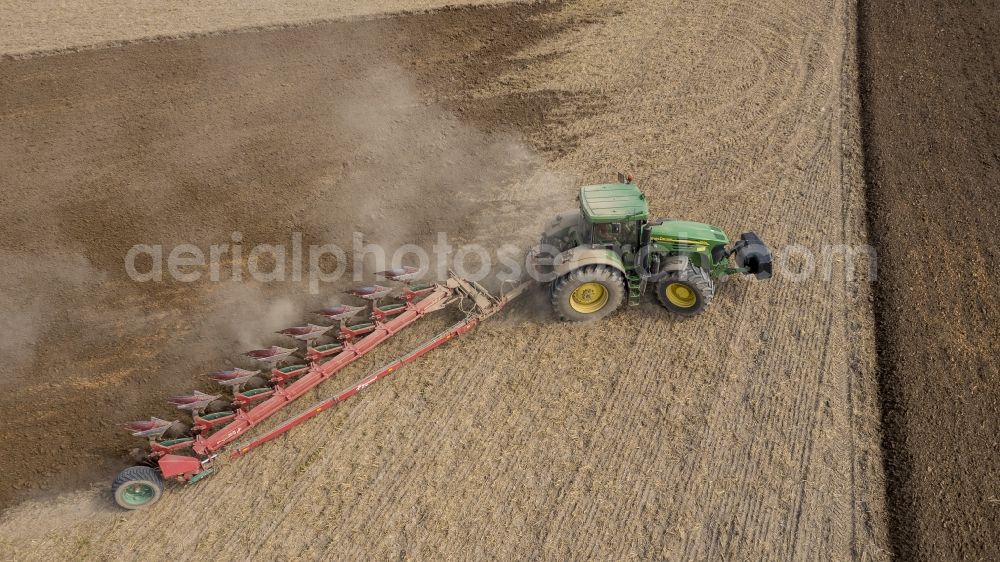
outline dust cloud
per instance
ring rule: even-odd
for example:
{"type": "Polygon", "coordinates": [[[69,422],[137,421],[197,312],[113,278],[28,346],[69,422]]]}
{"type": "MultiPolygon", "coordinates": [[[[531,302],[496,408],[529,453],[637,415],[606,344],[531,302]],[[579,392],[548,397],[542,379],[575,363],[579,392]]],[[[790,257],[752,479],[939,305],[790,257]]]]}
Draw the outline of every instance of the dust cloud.
{"type": "MultiPolygon", "coordinates": [[[[0,494],[0,506],[38,486],[87,483],[87,470],[104,475],[134,441],[110,425],[154,415],[174,415],[162,398],[196,389],[218,391],[201,374],[235,364],[246,366],[242,352],[269,345],[293,345],[274,331],[313,320],[308,311],[351,298],[340,293],[359,277],[363,283],[374,281],[375,263],[362,259],[357,269],[351,243],[356,232],[390,256],[408,243],[430,251],[442,232],[455,249],[474,242],[490,253],[525,247],[536,239],[539,223],[573,196],[572,179],[548,168],[544,159],[514,133],[482,130],[438,103],[443,84],[427,84],[388,54],[374,52],[347,35],[322,36],[323,46],[335,55],[311,72],[274,62],[273,50],[256,45],[257,36],[238,38],[248,45],[206,54],[196,44],[176,43],[168,66],[149,65],[143,51],[160,49],[157,45],[127,47],[103,73],[78,72],[58,99],[71,97],[73,105],[11,97],[9,110],[25,117],[0,124],[0,177],[0,347],[5,359],[0,376],[0,407],[9,413],[0,424],[0,455],[11,472],[0,494]],[[307,271],[301,279],[259,281],[246,274],[248,254],[256,244],[289,245],[297,232],[303,245],[335,244],[346,250],[345,277],[310,292],[307,271]],[[162,245],[164,257],[178,244],[193,244],[209,256],[210,245],[232,244],[234,232],[241,232],[242,256],[224,255],[220,281],[211,281],[207,264],[199,281],[135,282],[127,276],[123,260],[134,245],[162,245]],[[24,445],[43,432],[49,447],[72,447],[87,458],[80,462],[54,461],[24,445]],[[239,282],[231,275],[233,267],[244,272],[239,282]],[[97,416],[93,404],[107,405],[97,416]]],[[[33,75],[11,80],[46,94],[45,84],[32,86],[33,75]]],[[[63,60],[54,56],[35,64],[60,66],[63,60]]],[[[431,262],[427,278],[436,278],[441,264],[431,262]]]]}
{"type": "Polygon", "coordinates": [[[536,227],[538,212],[551,213],[551,201],[564,196],[572,179],[547,169],[543,158],[513,134],[487,134],[440,107],[428,104],[421,96],[414,81],[396,66],[370,75],[350,89],[356,95],[343,101],[331,118],[332,128],[352,142],[340,152],[343,165],[316,179],[315,197],[305,218],[309,229],[338,244],[350,240],[354,232],[363,233],[365,242],[377,244],[391,254],[404,244],[416,244],[428,250],[437,233],[445,233],[456,243],[476,242],[493,251],[508,240],[511,234],[536,227]]]}
{"type": "Polygon", "coordinates": [[[84,322],[95,312],[87,307],[89,293],[99,285],[106,275],[94,268],[84,256],[70,253],[55,251],[43,256],[4,249],[0,251],[0,354],[3,358],[4,369],[10,369],[0,385],[28,375],[22,371],[29,368],[45,331],[51,324],[84,322]]]}
{"type": "MultiPolygon", "coordinates": [[[[308,270],[300,281],[291,280],[292,263],[285,263],[285,280],[261,284],[244,274],[241,282],[200,283],[197,298],[202,305],[191,335],[182,339],[182,346],[193,346],[207,354],[272,345],[290,345],[272,332],[310,319],[307,311],[351,299],[336,292],[356,284],[353,278],[377,282],[373,272],[392,265],[394,253],[406,265],[422,266],[407,245],[419,247],[429,259],[424,279],[435,280],[456,266],[455,255],[462,245],[475,244],[487,251],[494,273],[498,271],[497,254],[506,252],[515,261],[523,263],[524,250],[537,239],[540,224],[557,209],[572,205],[574,178],[547,168],[544,158],[513,134],[487,134],[442,108],[424,100],[415,81],[407,77],[401,67],[395,66],[343,83],[337,103],[317,119],[317,129],[327,132],[317,139],[331,162],[304,173],[305,204],[292,207],[290,229],[303,232],[303,244],[335,244],[345,250],[344,277],[322,286],[319,296],[308,289],[308,270]],[[442,264],[433,248],[443,233],[453,249],[442,264]],[[354,238],[360,236],[362,246],[376,246],[379,250],[356,256],[354,238]]],[[[291,232],[272,231],[276,238],[260,240],[260,234],[252,231],[242,250],[244,261],[252,242],[289,245],[291,232]]],[[[475,271],[480,265],[477,254],[468,252],[460,265],[475,271]]],[[[314,85],[304,83],[294,95],[305,95],[314,85]]],[[[496,280],[486,279],[485,285],[498,288],[496,280]]]]}
{"type": "MultiPolygon", "coordinates": [[[[31,364],[39,340],[100,335],[109,321],[141,332],[149,329],[142,323],[164,318],[155,308],[165,305],[198,312],[188,335],[183,321],[168,348],[191,347],[212,355],[214,349],[248,348],[272,342],[260,336],[302,320],[307,307],[325,303],[292,279],[261,284],[246,276],[246,256],[255,244],[289,245],[292,232],[301,232],[304,244],[334,244],[346,250],[345,279],[323,290],[346,288],[354,274],[369,278],[380,264],[370,255],[355,261],[351,238],[360,234],[364,244],[381,247],[387,261],[408,243],[423,248],[431,258],[426,278],[435,278],[455,263],[438,264],[432,247],[442,232],[456,251],[461,244],[477,243],[493,256],[504,246],[524,247],[535,238],[538,224],[552,212],[553,201],[565,200],[573,179],[547,169],[543,158],[512,133],[487,134],[426,99],[401,66],[391,65],[359,76],[348,76],[337,82],[335,100],[320,95],[325,89],[307,80],[280,91],[254,96],[245,108],[222,108],[200,127],[192,128],[182,110],[177,119],[146,118],[160,127],[159,133],[183,139],[171,148],[186,167],[148,165],[135,169],[135,184],[122,185],[109,196],[91,197],[88,182],[68,188],[70,213],[45,219],[50,236],[33,239],[29,253],[5,247],[4,291],[0,297],[3,351],[19,369],[31,364]],[[246,147],[223,127],[244,112],[262,112],[281,122],[278,108],[290,98],[308,98],[314,124],[302,138],[269,136],[268,143],[283,143],[279,155],[308,143],[320,157],[313,166],[298,160],[274,182],[289,185],[288,197],[276,200],[260,179],[243,182],[240,170],[289,166],[287,161],[264,162],[265,154],[248,161],[246,147]],[[207,252],[210,244],[227,243],[235,230],[245,233],[242,262],[227,265],[244,269],[243,280],[207,281],[207,268],[201,281],[182,285],[166,275],[162,283],[137,283],[125,277],[121,263],[131,244],[160,244],[165,257],[175,244],[191,243],[207,252]],[[206,200],[207,194],[224,189],[230,201],[206,200]],[[102,213],[129,222],[115,226],[99,219],[102,213]],[[39,254],[62,246],[61,255],[42,258],[39,254]],[[365,273],[355,272],[356,262],[365,264],[365,273]]],[[[247,92],[259,89],[259,75],[252,72],[239,78],[247,92]]],[[[138,132],[122,139],[140,148],[149,143],[138,132]]],[[[472,269],[478,267],[474,253],[463,264],[472,269]]],[[[412,251],[402,261],[415,265],[412,251]]],[[[152,156],[140,149],[143,161],[152,156]]]]}

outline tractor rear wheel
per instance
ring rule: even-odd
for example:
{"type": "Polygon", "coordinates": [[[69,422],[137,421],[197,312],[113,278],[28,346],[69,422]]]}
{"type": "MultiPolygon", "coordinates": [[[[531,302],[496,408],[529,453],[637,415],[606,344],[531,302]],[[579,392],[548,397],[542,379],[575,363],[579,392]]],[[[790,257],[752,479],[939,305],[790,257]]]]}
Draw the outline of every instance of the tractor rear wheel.
{"type": "Polygon", "coordinates": [[[143,508],[156,502],[162,494],[164,483],[159,471],[149,466],[133,466],[124,469],[120,472],[112,484],[112,493],[117,504],[123,508],[131,510],[143,508]]]}
{"type": "Polygon", "coordinates": [[[625,283],[623,275],[617,270],[603,265],[590,265],[571,271],[553,282],[551,292],[551,302],[554,310],[560,319],[566,321],[576,321],[597,320],[605,317],[615,311],[622,303],[625,293],[625,283]]]}
{"type": "Polygon", "coordinates": [[[667,275],[657,283],[656,292],[659,302],[668,310],[681,316],[692,316],[700,313],[708,307],[714,295],[714,284],[708,273],[703,269],[689,265],[687,269],[667,275]]]}

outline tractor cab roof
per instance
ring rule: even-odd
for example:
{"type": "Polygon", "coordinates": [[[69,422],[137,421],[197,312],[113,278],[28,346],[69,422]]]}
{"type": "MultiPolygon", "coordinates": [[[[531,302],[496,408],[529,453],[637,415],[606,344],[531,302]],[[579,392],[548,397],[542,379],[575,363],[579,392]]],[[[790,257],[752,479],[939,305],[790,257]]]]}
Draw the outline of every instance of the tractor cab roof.
{"type": "Polygon", "coordinates": [[[606,223],[648,220],[649,216],[648,204],[644,196],[635,184],[628,183],[614,183],[585,186],[581,187],[579,199],[584,217],[589,223],[606,223]]]}

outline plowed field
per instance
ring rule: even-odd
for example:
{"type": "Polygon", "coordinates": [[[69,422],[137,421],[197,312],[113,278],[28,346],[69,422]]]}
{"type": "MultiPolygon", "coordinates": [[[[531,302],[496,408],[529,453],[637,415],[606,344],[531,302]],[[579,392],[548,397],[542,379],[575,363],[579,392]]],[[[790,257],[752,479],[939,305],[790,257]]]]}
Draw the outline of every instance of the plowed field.
{"type": "MultiPolygon", "coordinates": [[[[885,558],[887,542],[868,282],[863,261],[847,276],[841,246],[865,244],[865,215],[858,132],[854,5],[840,0],[709,2],[671,1],[516,4],[155,42],[0,63],[0,209],[6,345],[0,442],[5,502],[25,499],[0,519],[0,551],[8,558],[401,558],[540,557],[744,559],[885,558]],[[656,215],[716,223],[732,235],[753,229],[776,250],[779,272],[767,283],[732,278],[706,314],[682,322],[650,300],[596,325],[557,324],[538,294],[333,411],[190,488],[175,487],[150,511],[123,513],[113,507],[105,485],[55,497],[54,490],[113,476],[132,440],[115,425],[151,414],[169,415],[162,397],[205,385],[199,376],[297,321],[331,294],[312,296],[300,284],[133,283],[121,263],[132,244],[212,244],[240,231],[244,243],[284,243],[295,230],[308,241],[348,242],[354,230],[387,244],[432,242],[440,230],[459,242],[526,245],[546,215],[573,205],[576,184],[604,182],[618,168],[634,172],[656,215]]],[[[397,352],[436,330],[444,317],[400,337],[397,352]]],[[[339,375],[341,381],[358,378],[382,356],[339,375]]]]}
{"type": "Polygon", "coordinates": [[[1000,25],[994,4],[987,2],[903,4],[877,1],[865,3],[861,16],[867,170],[871,191],[872,236],[883,264],[877,285],[880,342],[879,367],[884,397],[885,458],[889,481],[888,496],[894,549],[901,559],[948,560],[1000,560],[1000,370],[993,351],[1000,334],[1000,294],[995,283],[1000,247],[995,234],[1000,228],[996,204],[1000,197],[998,100],[999,96],[1000,25]],[[913,267],[931,261],[933,267],[913,267]]]}

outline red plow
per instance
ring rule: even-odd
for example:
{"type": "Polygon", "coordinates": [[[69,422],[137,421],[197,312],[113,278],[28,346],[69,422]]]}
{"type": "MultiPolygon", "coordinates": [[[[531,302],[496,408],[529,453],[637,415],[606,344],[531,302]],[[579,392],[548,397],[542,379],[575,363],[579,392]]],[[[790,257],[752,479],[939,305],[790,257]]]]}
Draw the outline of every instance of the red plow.
{"type": "Polygon", "coordinates": [[[531,282],[524,282],[498,298],[475,283],[452,275],[443,283],[414,284],[418,270],[407,267],[380,272],[381,278],[404,283],[400,296],[385,304],[379,304],[394,291],[389,287],[375,285],[354,289],[348,293],[369,303],[365,306],[339,305],[314,312],[318,316],[339,323],[334,325],[306,324],[278,332],[298,342],[305,348],[273,346],[245,353],[261,367],[255,370],[236,368],[212,373],[207,376],[226,391],[212,394],[195,391],[189,395],[170,397],[169,403],[190,414],[191,424],[154,418],[125,424],[126,430],[149,441],[149,448],[139,465],[123,469],[113,482],[112,489],[116,502],[125,509],[138,509],[152,504],[162,495],[165,480],[194,483],[215,472],[215,460],[223,449],[394,335],[427,315],[455,303],[466,313],[465,318],[432,338],[416,349],[380,368],[266,433],[234,449],[229,456],[236,458],[281,435],[319,413],[343,401],[448,341],[470,330],[483,320],[495,314],[524,291],[531,282]],[[352,324],[351,320],[361,317],[367,311],[367,318],[352,324]],[[323,337],[335,340],[330,343],[318,344],[323,337]]]}

